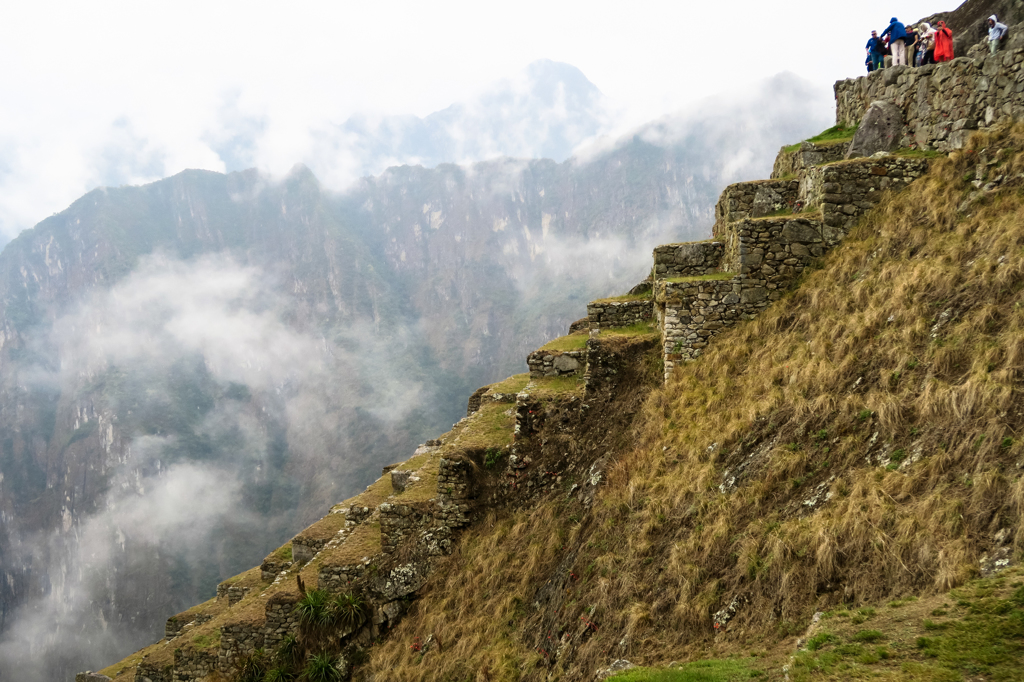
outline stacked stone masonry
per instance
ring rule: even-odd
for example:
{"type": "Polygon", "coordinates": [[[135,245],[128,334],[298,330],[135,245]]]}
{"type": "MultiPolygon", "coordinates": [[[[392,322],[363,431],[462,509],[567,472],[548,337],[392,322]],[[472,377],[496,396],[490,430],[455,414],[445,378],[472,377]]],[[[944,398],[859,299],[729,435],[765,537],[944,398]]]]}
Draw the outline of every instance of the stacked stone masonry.
{"type": "Polygon", "coordinates": [[[135,680],[138,682],[173,682],[179,679],[185,679],[178,677],[172,669],[164,668],[159,668],[144,662],[138,664],[135,671],[135,680]]]}
{"type": "Polygon", "coordinates": [[[722,193],[715,209],[715,232],[724,228],[727,224],[753,217],[762,217],[783,212],[790,213],[798,209],[799,193],[799,183],[795,180],[765,180],[759,181],[736,183],[727,187],[722,193]]]}
{"type": "Polygon", "coordinates": [[[903,133],[899,146],[946,151],[963,147],[970,132],[1004,122],[1024,118],[1024,73],[1021,68],[1024,57],[1024,49],[1017,48],[976,60],[963,57],[944,63],[915,68],[897,67],[881,70],[860,78],[840,81],[834,85],[836,101],[836,123],[848,126],[858,124],[872,102],[879,100],[892,102],[902,111],[904,120],[903,133]]]}
{"type": "Polygon", "coordinates": [[[821,211],[764,217],[748,217],[727,222],[723,219],[746,213],[764,213],[763,209],[754,210],[752,198],[765,187],[765,183],[740,183],[730,186],[719,203],[719,220],[714,227],[714,238],[723,248],[718,270],[723,274],[733,274],[732,279],[694,280],[671,282],[659,276],[655,284],[654,295],[662,337],[666,380],[679,362],[699,357],[713,337],[740,320],[752,318],[772,302],[778,300],[813,259],[821,256],[840,241],[863,214],[876,205],[886,190],[899,191],[926,172],[927,161],[888,155],[876,158],[860,159],[803,168],[800,180],[786,182],[787,191],[797,190],[792,208],[817,207],[821,211]]]}
{"type": "Polygon", "coordinates": [[[295,611],[296,597],[290,593],[284,593],[279,596],[272,596],[268,601],[265,608],[264,643],[265,650],[270,651],[274,650],[286,636],[298,632],[298,615],[295,611]]]}
{"type": "Polygon", "coordinates": [[[323,565],[318,572],[318,588],[335,592],[347,589],[365,574],[366,567],[363,563],[347,565],[323,565]]]}
{"type": "Polygon", "coordinates": [[[261,580],[264,582],[271,582],[283,571],[292,566],[293,562],[289,560],[283,560],[272,556],[265,559],[261,565],[261,580]]]}
{"type": "Polygon", "coordinates": [[[198,682],[205,679],[208,675],[216,670],[218,661],[217,653],[212,650],[177,648],[174,653],[173,682],[198,682]]]}
{"type": "Polygon", "coordinates": [[[292,539],[292,555],[293,561],[301,564],[310,561],[327,543],[330,539],[313,539],[297,537],[292,539]]]}
{"type": "Polygon", "coordinates": [[[621,301],[601,300],[589,303],[587,309],[591,329],[599,329],[629,326],[650,320],[654,317],[653,305],[650,299],[621,301]]]}
{"type": "Polygon", "coordinates": [[[690,276],[700,276],[715,272],[720,264],[724,246],[719,242],[708,240],[709,241],[669,244],[656,247],[653,252],[655,278],[660,279],[690,276]]]}
{"type": "Polygon", "coordinates": [[[431,525],[433,519],[432,514],[426,513],[406,504],[398,504],[384,503],[378,506],[380,514],[381,550],[386,553],[391,553],[395,551],[402,540],[416,530],[431,525]]]}
{"type": "Polygon", "coordinates": [[[470,508],[468,502],[471,494],[470,475],[470,464],[463,460],[453,460],[442,458],[439,462],[439,468],[437,484],[437,508],[435,512],[435,517],[441,525],[451,528],[458,528],[468,524],[470,508]]]}
{"type": "Polygon", "coordinates": [[[844,159],[850,145],[850,141],[817,144],[804,141],[796,151],[787,152],[784,147],[778,155],[771,175],[772,179],[794,178],[800,175],[806,170],[812,167],[835,162],[844,159]]]}
{"type": "Polygon", "coordinates": [[[531,378],[574,375],[579,373],[581,369],[586,363],[586,355],[585,350],[565,351],[545,350],[541,349],[530,354],[527,359],[531,378]]]}
{"type": "Polygon", "coordinates": [[[885,190],[900,191],[927,171],[927,160],[888,156],[882,158],[861,159],[808,169],[801,182],[801,195],[808,206],[820,207],[825,228],[825,241],[830,247],[840,241],[861,216],[876,205],[885,190]]]}
{"type": "Polygon", "coordinates": [[[221,637],[218,655],[218,669],[223,673],[229,673],[233,670],[240,668],[244,658],[250,655],[258,649],[264,648],[265,642],[265,629],[263,625],[237,623],[220,627],[221,637]]]}

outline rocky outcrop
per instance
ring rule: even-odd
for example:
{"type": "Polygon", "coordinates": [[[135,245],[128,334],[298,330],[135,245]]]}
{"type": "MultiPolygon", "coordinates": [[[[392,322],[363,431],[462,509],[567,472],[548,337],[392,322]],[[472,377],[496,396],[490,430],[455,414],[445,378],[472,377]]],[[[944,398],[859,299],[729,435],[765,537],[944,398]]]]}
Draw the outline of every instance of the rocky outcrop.
{"type": "Polygon", "coordinates": [[[846,158],[853,158],[871,156],[879,152],[891,152],[897,148],[901,139],[903,126],[903,120],[902,111],[893,103],[886,101],[874,101],[869,107],[862,119],[846,154],[846,158]]]}

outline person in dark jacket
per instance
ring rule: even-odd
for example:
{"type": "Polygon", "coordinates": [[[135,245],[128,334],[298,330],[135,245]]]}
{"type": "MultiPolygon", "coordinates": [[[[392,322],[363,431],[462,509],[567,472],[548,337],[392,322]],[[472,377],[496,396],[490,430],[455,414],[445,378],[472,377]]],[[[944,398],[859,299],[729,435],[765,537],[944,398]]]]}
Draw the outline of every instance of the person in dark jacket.
{"type": "Polygon", "coordinates": [[[876,31],[871,31],[871,37],[866,45],[866,50],[868,57],[871,61],[872,67],[869,71],[883,68],[885,51],[885,47],[884,43],[878,36],[876,31]]]}
{"type": "Polygon", "coordinates": [[[897,20],[894,16],[890,21],[890,24],[881,35],[882,39],[889,35],[889,46],[892,52],[893,58],[893,66],[907,65],[905,46],[905,42],[907,35],[904,25],[897,20]]]}
{"type": "Polygon", "coordinates": [[[905,45],[906,59],[907,64],[911,66],[915,66],[915,57],[919,40],[919,36],[913,26],[906,27],[906,37],[904,41],[905,45]]]}

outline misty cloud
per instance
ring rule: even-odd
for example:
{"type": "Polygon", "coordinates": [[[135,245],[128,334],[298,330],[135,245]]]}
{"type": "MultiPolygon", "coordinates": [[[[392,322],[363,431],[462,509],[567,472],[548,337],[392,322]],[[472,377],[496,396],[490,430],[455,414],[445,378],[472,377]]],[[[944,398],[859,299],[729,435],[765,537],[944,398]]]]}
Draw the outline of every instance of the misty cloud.
{"type": "Polygon", "coordinates": [[[109,290],[96,292],[73,313],[56,322],[53,332],[62,348],[62,370],[78,373],[101,364],[145,363],[148,368],[166,366],[185,354],[201,354],[212,374],[220,381],[242,383],[254,389],[269,390],[290,379],[301,381],[323,370],[323,350],[315,340],[293,331],[281,321],[287,305],[276,293],[272,280],[258,268],[241,266],[225,255],[204,256],[191,263],[158,254],[145,257],[131,274],[109,290]]]}

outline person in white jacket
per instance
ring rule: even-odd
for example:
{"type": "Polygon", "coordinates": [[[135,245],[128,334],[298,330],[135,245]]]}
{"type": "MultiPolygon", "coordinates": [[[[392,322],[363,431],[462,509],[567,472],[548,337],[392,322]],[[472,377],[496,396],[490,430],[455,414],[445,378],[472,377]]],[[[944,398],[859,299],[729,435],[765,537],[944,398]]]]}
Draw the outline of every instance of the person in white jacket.
{"type": "Polygon", "coordinates": [[[1007,32],[1009,28],[1004,24],[998,22],[997,16],[992,14],[987,21],[988,25],[988,38],[990,50],[990,54],[996,54],[1000,42],[1007,32]]]}

